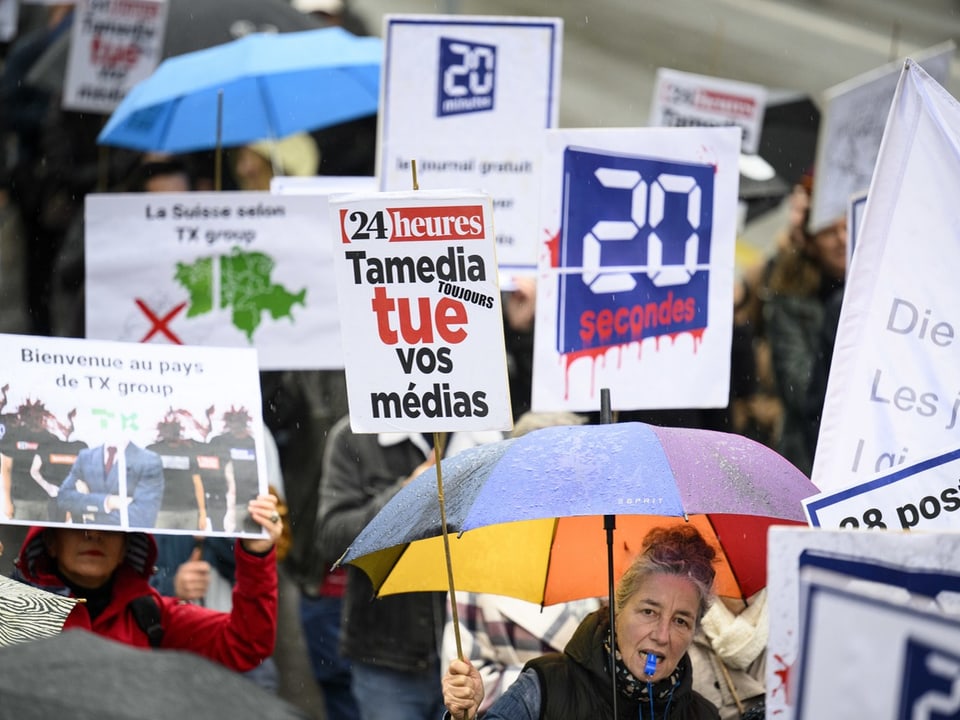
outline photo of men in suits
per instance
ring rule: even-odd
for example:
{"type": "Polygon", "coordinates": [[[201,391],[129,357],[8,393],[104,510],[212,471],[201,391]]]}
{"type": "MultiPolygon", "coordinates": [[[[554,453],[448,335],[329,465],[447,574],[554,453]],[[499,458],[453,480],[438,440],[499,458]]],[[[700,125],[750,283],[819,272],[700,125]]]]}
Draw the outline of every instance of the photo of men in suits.
{"type": "Polygon", "coordinates": [[[57,499],[60,510],[67,513],[73,523],[97,524],[141,528],[155,528],[164,488],[163,466],[160,455],[129,442],[113,444],[107,443],[80,451],[70,472],[60,489],[57,499]]]}

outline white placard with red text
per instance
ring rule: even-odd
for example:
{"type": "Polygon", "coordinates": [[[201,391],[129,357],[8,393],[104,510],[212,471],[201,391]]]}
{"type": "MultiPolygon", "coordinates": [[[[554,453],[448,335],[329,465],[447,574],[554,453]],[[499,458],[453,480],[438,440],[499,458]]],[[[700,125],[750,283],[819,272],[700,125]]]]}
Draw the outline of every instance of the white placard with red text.
{"type": "Polygon", "coordinates": [[[534,410],[597,411],[600,406],[600,389],[609,387],[613,410],[724,407],[728,402],[733,300],[734,254],[738,204],[740,129],[728,128],[655,128],[547,130],[542,209],[543,218],[537,291],[532,405],[534,410]]]}
{"type": "Polygon", "coordinates": [[[166,0],[78,0],[72,26],[62,105],[65,109],[109,114],[116,108],[133,86],[150,75],[161,61],[166,27],[168,6],[166,0]]]}
{"type": "Polygon", "coordinates": [[[334,252],[351,425],[355,432],[436,432],[470,430],[505,430],[512,427],[490,197],[482,193],[422,191],[332,196],[330,202],[331,220],[338,234],[334,252]]]}
{"type": "Polygon", "coordinates": [[[736,126],[742,130],[742,153],[755,155],[758,151],[766,100],[766,88],[761,85],[689,73],[660,67],[656,74],[656,81],[648,125],[667,127],[697,127],[736,126]]]}
{"type": "Polygon", "coordinates": [[[185,193],[124,193],[88,194],[85,200],[86,333],[89,338],[156,343],[257,348],[261,370],[342,369],[331,251],[332,244],[326,195],[280,195],[263,192],[189,192],[185,193]]]}

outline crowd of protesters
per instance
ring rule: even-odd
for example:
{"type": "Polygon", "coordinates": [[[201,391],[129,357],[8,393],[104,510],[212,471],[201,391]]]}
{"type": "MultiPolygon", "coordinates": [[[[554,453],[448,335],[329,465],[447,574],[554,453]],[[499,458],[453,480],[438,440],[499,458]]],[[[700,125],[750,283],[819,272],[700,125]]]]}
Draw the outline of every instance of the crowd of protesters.
{"type": "MultiPolygon", "coordinates": [[[[364,523],[422,464],[434,461],[423,438],[407,438],[391,447],[352,436],[342,420],[348,412],[343,372],[290,370],[260,373],[264,417],[278,448],[283,479],[286,520],[291,539],[280,568],[297,595],[299,627],[317,683],[327,703],[320,713],[334,720],[374,717],[376,707],[392,701],[370,690],[414,670],[436,680],[426,714],[395,714],[391,718],[433,717],[441,708],[439,649],[445,611],[443,598],[425,598],[415,610],[374,607],[353,588],[346,573],[330,573],[330,564],[364,523]],[[422,616],[430,631],[420,655],[411,644],[411,633],[389,623],[422,616]],[[346,654],[341,654],[339,640],[345,595],[349,598],[346,654]],[[360,670],[361,685],[351,688],[351,660],[360,670]],[[378,635],[379,627],[393,628],[395,636],[378,635]]],[[[99,149],[95,141],[103,116],[63,111],[54,93],[26,82],[30,66],[68,27],[73,4],[22,6],[21,31],[0,49],[0,332],[83,338],[83,201],[92,192],[212,189],[213,153],[172,157],[99,149]]],[[[786,226],[773,254],[738,278],[735,301],[729,405],[722,409],[667,410],[621,413],[618,419],[723,430],[744,434],[774,447],[806,473],[810,470],[844,275],[845,227],[840,223],[811,234],[806,227],[810,190],[809,175],[785,201],[788,209],[786,226]]],[[[230,150],[222,189],[267,190],[271,174],[373,175],[376,121],[375,116],[296,138],[297,147],[257,145],[230,150]]],[[[510,386],[515,420],[530,410],[535,286],[521,277],[503,299],[510,386]]],[[[305,12],[335,13],[342,4],[297,2],[305,12]]],[[[262,558],[249,559],[237,549],[237,572],[262,558]]],[[[273,642],[257,651],[265,658],[273,651],[273,642]]],[[[58,545],[47,543],[43,552],[58,552],[58,545]]],[[[257,521],[272,527],[263,512],[257,521]]],[[[417,684],[405,688],[418,696],[417,684]]],[[[275,658],[282,673],[284,658],[275,658]]]]}

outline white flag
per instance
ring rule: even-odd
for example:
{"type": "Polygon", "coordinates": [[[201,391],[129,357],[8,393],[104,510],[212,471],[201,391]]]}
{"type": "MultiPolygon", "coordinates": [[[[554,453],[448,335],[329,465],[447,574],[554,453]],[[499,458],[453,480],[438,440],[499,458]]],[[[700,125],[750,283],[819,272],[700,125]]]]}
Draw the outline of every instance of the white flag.
{"type": "Polygon", "coordinates": [[[960,367],[958,360],[960,315],[960,225],[957,221],[957,199],[960,195],[960,105],[914,61],[905,62],[886,126],[856,248],[848,276],[812,476],[813,482],[823,491],[848,486],[896,465],[913,462],[951,445],[960,446],[960,367]]]}

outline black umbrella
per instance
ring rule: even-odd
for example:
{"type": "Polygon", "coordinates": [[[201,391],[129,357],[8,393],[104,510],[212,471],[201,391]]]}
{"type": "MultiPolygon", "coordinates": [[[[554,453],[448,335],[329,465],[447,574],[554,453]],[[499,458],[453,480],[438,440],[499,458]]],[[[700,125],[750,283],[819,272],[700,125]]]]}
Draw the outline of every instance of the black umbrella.
{"type": "Polygon", "coordinates": [[[233,720],[309,719],[308,715],[240,675],[193,653],[168,650],[143,650],[124,645],[83,630],[69,630],[56,636],[0,649],[0,720],[46,720],[50,718],[70,718],[74,720],[112,720],[168,717],[173,718],[229,718],[233,720]]]}
{"type": "Polygon", "coordinates": [[[812,170],[816,154],[816,148],[821,114],[813,100],[805,94],[782,92],[771,92],[766,105],[759,143],[759,154],[773,167],[777,174],[791,188],[799,182],[802,176],[812,170]]]}
{"type": "MultiPolygon", "coordinates": [[[[162,59],[175,56],[229,42],[252,32],[293,32],[315,29],[325,26],[319,20],[297,10],[282,0],[170,0],[162,59]]],[[[31,68],[26,79],[27,84],[59,93],[63,86],[69,52],[70,32],[61,35],[40,57],[31,68]]]]}

